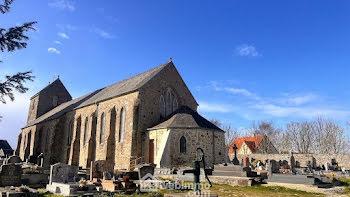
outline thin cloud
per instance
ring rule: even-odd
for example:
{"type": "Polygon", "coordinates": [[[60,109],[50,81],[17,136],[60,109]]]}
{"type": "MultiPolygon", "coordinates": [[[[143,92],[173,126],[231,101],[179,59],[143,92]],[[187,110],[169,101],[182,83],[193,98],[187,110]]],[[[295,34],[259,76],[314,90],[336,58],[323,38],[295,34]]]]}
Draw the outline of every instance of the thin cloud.
{"type": "Polygon", "coordinates": [[[94,30],[93,28],[93,32],[94,32],[103,38],[108,39],[112,39],[116,38],[116,36],[101,29],[97,28],[95,28],[94,30]]]}
{"type": "Polygon", "coordinates": [[[55,44],[60,45],[64,45],[59,41],[54,41],[55,44]]]}
{"type": "Polygon", "coordinates": [[[208,82],[214,90],[219,91],[224,91],[228,93],[238,95],[242,95],[248,97],[250,97],[254,99],[259,99],[259,97],[255,94],[246,89],[242,88],[229,87],[223,86],[222,85],[215,81],[208,82]]]}
{"type": "Polygon", "coordinates": [[[314,101],[318,99],[318,96],[313,94],[308,94],[306,95],[296,96],[292,96],[288,98],[287,98],[286,102],[289,104],[296,105],[300,105],[308,103],[312,101],[314,101]]]}
{"type": "Polygon", "coordinates": [[[73,11],[75,10],[74,2],[69,0],[55,0],[50,3],[49,4],[50,7],[55,8],[62,10],[66,10],[73,11]]]}
{"type": "Polygon", "coordinates": [[[48,52],[51,53],[61,54],[61,52],[55,48],[51,47],[49,49],[48,47],[48,52]]]}
{"type": "Polygon", "coordinates": [[[62,31],[73,31],[78,29],[76,26],[68,24],[56,24],[57,27],[62,31]]]}
{"type": "Polygon", "coordinates": [[[311,119],[318,116],[325,116],[330,117],[345,118],[349,116],[350,115],[350,111],[338,110],[330,109],[326,107],[290,107],[280,106],[273,104],[257,104],[249,107],[260,110],[262,111],[260,112],[276,117],[293,117],[311,119]]]}
{"type": "Polygon", "coordinates": [[[204,112],[214,112],[223,113],[227,113],[232,111],[231,106],[224,104],[214,103],[202,102],[203,101],[199,102],[199,106],[198,110],[204,112]]]}
{"type": "Polygon", "coordinates": [[[59,32],[57,35],[64,39],[69,39],[69,36],[66,34],[62,32],[59,32]]]}
{"type": "Polygon", "coordinates": [[[254,57],[261,56],[261,54],[256,50],[255,46],[251,45],[243,44],[241,45],[236,47],[236,51],[235,49],[236,55],[241,56],[247,56],[254,57]]]}

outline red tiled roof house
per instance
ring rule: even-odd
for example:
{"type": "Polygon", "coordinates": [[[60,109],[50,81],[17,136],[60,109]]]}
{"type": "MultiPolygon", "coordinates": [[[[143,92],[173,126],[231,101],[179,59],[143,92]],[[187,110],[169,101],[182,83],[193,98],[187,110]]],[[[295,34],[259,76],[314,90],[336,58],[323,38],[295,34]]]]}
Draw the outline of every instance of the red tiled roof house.
{"type": "Polygon", "coordinates": [[[275,154],[279,152],[277,150],[272,143],[268,138],[266,135],[253,135],[251,136],[245,137],[241,137],[234,139],[234,140],[230,147],[229,152],[230,154],[233,153],[233,147],[235,143],[237,147],[237,154],[252,154],[257,153],[257,154],[261,153],[270,154],[275,154]]]}

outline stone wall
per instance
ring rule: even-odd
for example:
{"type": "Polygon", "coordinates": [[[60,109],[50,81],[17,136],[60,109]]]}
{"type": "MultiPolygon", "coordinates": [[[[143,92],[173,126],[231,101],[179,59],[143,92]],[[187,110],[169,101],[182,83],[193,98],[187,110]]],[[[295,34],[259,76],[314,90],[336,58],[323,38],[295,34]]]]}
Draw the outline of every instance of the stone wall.
{"type": "Polygon", "coordinates": [[[140,102],[140,116],[139,123],[137,131],[137,138],[135,144],[136,150],[138,156],[143,156],[147,163],[149,159],[149,140],[146,136],[147,129],[158,124],[162,121],[160,118],[160,106],[159,101],[162,94],[165,100],[166,98],[166,94],[169,89],[172,95],[172,99],[176,98],[178,102],[178,106],[187,106],[196,111],[198,105],[196,101],[180,75],[174,65],[171,65],[166,67],[156,76],[149,81],[145,86],[140,89],[140,96],[139,94],[140,102]]]}
{"type": "Polygon", "coordinates": [[[37,117],[37,110],[39,99],[39,95],[36,96],[32,98],[31,98],[29,107],[28,114],[27,123],[32,121],[36,119],[37,117]]]}
{"type": "Polygon", "coordinates": [[[133,124],[134,114],[133,112],[134,106],[138,99],[138,91],[133,93],[111,99],[101,102],[97,105],[91,105],[75,110],[75,119],[81,118],[80,143],[80,156],[79,165],[85,167],[90,165],[91,160],[105,160],[107,155],[107,146],[108,138],[111,133],[115,138],[115,168],[119,169],[123,168],[128,169],[130,168],[130,159],[133,153],[131,150],[131,146],[133,135],[133,124]],[[120,112],[123,107],[125,111],[125,123],[124,140],[119,142],[120,120],[120,112]],[[101,116],[103,112],[105,115],[105,134],[103,139],[100,139],[101,133],[101,116]],[[111,113],[114,108],[116,111],[116,118],[112,119],[116,121],[114,132],[110,127],[111,113]],[[87,143],[84,143],[84,139],[85,121],[88,117],[89,125],[89,129],[87,135],[87,143]],[[93,125],[93,118],[97,113],[97,124],[93,125]],[[93,157],[95,158],[89,158],[89,155],[93,157]]]}
{"type": "MultiPolygon", "coordinates": [[[[350,169],[350,155],[348,154],[333,154],[329,155],[323,154],[294,154],[295,160],[300,162],[301,167],[306,167],[309,160],[310,162],[313,156],[314,157],[315,157],[317,165],[318,167],[318,165],[322,166],[323,165],[327,162],[330,164],[331,163],[331,159],[335,158],[338,163],[339,164],[344,165],[346,169],[350,169]]],[[[289,154],[254,154],[244,155],[238,154],[237,156],[240,162],[241,162],[244,157],[255,158],[253,159],[264,161],[268,159],[273,160],[279,161],[280,160],[284,160],[288,161],[289,164],[291,155],[289,154]]],[[[232,160],[234,156],[234,154],[229,154],[231,160],[232,160]]]]}
{"type": "Polygon", "coordinates": [[[213,166],[213,164],[224,163],[224,155],[225,150],[224,141],[224,132],[216,130],[200,129],[201,128],[193,129],[182,129],[162,129],[149,131],[149,138],[154,139],[155,153],[155,164],[157,164],[157,168],[165,168],[185,166],[191,166],[193,161],[196,160],[197,156],[196,154],[197,148],[202,148],[204,152],[206,165],[209,166],[213,166]],[[181,154],[180,150],[180,139],[183,135],[186,139],[186,152],[181,154]]]}

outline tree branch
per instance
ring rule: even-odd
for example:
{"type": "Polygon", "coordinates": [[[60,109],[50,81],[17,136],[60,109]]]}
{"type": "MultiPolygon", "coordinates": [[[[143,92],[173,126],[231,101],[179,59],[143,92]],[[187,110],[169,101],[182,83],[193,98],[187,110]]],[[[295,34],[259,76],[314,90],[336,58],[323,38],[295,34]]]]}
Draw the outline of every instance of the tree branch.
{"type": "Polygon", "coordinates": [[[0,102],[6,104],[6,102],[5,97],[9,97],[12,102],[14,99],[13,89],[21,93],[23,93],[27,92],[28,88],[24,87],[23,83],[26,81],[33,81],[34,78],[36,78],[32,75],[32,71],[28,71],[26,72],[20,72],[15,75],[11,76],[6,76],[6,80],[4,82],[0,82],[0,102]]]}
{"type": "Polygon", "coordinates": [[[10,7],[10,6],[13,2],[15,0],[4,0],[4,3],[2,4],[0,4],[0,11],[3,15],[4,14],[9,11],[10,7]]]}
{"type": "Polygon", "coordinates": [[[21,26],[18,26],[10,28],[6,31],[6,29],[0,28],[0,49],[3,53],[6,49],[9,52],[19,49],[26,48],[27,44],[26,41],[30,38],[23,34],[24,33],[31,30],[35,31],[36,29],[32,26],[38,22],[27,22],[29,23],[25,23],[21,26]]]}

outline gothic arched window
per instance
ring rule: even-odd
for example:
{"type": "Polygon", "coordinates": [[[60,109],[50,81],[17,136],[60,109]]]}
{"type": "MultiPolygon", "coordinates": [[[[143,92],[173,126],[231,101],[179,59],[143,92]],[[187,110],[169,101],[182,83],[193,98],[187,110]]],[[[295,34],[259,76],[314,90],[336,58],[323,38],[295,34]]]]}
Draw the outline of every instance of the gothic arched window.
{"type": "Polygon", "coordinates": [[[84,133],[84,144],[88,143],[87,142],[87,136],[89,124],[88,119],[88,118],[87,116],[85,120],[84,133]]]}
{"type": "Polygon", "coordinates": [[[180,139],[180,153],[186,153],[186,139],[183,135],[180,139]]]}
{"type": "Polygon", "coordinates": [[[176,111],[178,108],[178,103],[176,97],[173,101],[173,111],[176,111]]]}
{"type": "Polygon", "coordinates": [[[161,94],[159,103],[160,111],[160,117],[161,119],[165,118],[165,103],[163,95],[162,96],[161,94]]]}
{"type": "Polygon", "coordinates": [[[71,144],[72,136],[73,136],[74,122],[72,119],[69,123],[68,133],[67,138],[67,145],[70,145],[71,144]]]}
{"type": "Polygon", "coordinates": [[[103,143],[105,136],[105,115],[106,114],[102,113],[101,118],[100,133],[100,144],[103,143]]]}
{"type": "Polygon", "coordinates": [[[122,108],[120,114],[120,123],[119,127],[120,125],[119,130],[119,142],[122,142],[124,139],[125,123],[125,110],[126,109],[122,108]]]}
{"type": "Polygon", "coordinates": [[[172,111],[172,96],[170,90],[167,91],[166,102],[166,115],[168,116],[172,111]]]}

